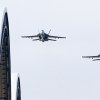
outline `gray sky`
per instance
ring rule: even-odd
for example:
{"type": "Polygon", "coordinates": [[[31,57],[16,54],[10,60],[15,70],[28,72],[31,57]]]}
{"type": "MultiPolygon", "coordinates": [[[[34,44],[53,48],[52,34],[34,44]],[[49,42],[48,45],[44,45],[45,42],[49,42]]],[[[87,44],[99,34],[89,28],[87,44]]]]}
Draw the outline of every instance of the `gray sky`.
{"type": "MultiPolygon", "coordinates": [[[[100,40],[100,0],[4,0],[0,2],[0,14],[2,15],[4,8],[7,7],[9,18],[10,29],[11,51],[11,56],[12,72],[19,72],[21,78],[22,96],[22,100],[78,100],[100,100],[100,61],[92,62],[92,60],[86,59],[82,59],[82,56],[87,55],[96,55],[100,53],[100,44],[99,46],[100,40]],[[47,33],[51,28],[51,35],[66,36],[66,40],[64,39],[60,39],[56,42],[47,42],[43,43],[39,41],[34,42],[30,39],[22,39],[21,36],[24,35],[33,35],[38,33],[38,29],[40,32],[43,28],[47,33]]],[[[1,16],[0,20],[3,17],[1,16]]]]}

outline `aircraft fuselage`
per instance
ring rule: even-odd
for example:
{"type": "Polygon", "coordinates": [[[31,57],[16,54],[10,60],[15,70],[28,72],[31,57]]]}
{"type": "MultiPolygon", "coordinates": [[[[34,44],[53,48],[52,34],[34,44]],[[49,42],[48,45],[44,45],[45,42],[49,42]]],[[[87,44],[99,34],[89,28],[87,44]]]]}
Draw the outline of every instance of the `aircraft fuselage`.
{"type": "Polygon", "coordinates": [[[39,36],[39,40],[43,42],[46,41],[48,41],[48,34],[44,33],[40,33],[39,36]]]}

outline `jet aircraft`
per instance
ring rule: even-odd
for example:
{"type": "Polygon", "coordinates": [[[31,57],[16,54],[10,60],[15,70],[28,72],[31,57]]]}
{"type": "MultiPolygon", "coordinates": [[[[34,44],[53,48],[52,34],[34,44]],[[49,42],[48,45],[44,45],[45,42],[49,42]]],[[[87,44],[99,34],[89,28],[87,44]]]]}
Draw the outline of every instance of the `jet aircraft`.
{"type": "Polygon", "coordinates": [[[95,61],[100,60],[100,59],[96,59],[96,58],[100,58],[100,54],[96,56],[82,56],[82,58],[92,58],[94,62],[95,61]]]}
{"type": "Polygon", "coordinates": [[[32,38],[32,39],[34,40],[32,41],[37,41],[38,40],[43,42],[51,40],[49,41],[57,41],[55,39],[58,38],[58,39],[61,38],[67,38],[65,37],[53,36],[49,35],[51,31],[51,30],[47,33],[43,32],[45,31],[43,29],[42,32],[36,35],[30,36],[22,36],[22,38],[32,38]],[[34,39],[33,38],[37,38],[35,39],[34,39]],[[54,39],[53,39],[53,38],[54,38],[54,39]]]}

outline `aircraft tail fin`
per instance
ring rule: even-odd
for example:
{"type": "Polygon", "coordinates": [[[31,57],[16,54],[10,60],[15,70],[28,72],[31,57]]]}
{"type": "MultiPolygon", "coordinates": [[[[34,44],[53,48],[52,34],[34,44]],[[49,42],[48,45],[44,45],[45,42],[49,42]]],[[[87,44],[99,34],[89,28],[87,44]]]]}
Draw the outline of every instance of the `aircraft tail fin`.
{"type": "Polygon", "coordinates": [[[48,33],[49,35],[51,31],[51,28],[48,33]]]}

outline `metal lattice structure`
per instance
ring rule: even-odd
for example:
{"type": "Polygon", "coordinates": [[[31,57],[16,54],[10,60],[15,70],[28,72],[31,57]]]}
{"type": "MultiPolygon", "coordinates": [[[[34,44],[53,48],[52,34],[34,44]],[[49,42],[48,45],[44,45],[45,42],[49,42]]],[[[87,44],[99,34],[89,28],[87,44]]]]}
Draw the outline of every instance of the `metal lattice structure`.
{"type": "Polygon", "coordinates": [[[7,12],[5,12],[3,21],[2,30],[1,36],[0,39],[1,37],[0,46],[0,100],[11,100],[11,71],[10,56],[10,46],[9,31],[9,25],[7,12]]]}

